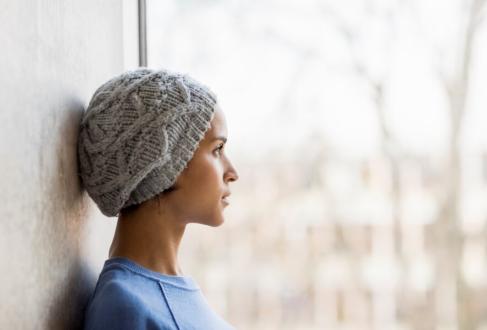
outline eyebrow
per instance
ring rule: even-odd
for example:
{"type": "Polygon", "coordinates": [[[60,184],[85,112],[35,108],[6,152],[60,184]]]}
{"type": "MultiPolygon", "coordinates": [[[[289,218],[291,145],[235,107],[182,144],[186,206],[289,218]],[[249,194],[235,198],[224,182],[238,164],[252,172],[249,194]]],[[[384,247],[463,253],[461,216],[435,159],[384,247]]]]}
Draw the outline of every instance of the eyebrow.
{"type": "Polygon", "coordinates": [[[219,137],[215,137],[212,141],[221,140],[225,143],[227,142],[227,138],[223,136],[217,136],[219,137]]]}

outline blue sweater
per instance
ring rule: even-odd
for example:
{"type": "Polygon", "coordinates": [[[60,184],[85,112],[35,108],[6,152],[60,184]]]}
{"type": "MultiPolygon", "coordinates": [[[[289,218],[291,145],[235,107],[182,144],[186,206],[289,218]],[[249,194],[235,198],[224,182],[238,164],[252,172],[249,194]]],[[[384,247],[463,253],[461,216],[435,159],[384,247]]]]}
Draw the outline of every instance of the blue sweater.
{"type": "Polygon", "coordinates": [[[191,277],[167,275],[152,271],[126,258],[117,257],[106,260],[93,293],[86,309],[84,329],[128,329],[132,330],[147,329],[178,329],[182,330],[191,329],[228,330],[234,328],[217,315],[210,307],[202,294],[201,290],[191,277]]]}

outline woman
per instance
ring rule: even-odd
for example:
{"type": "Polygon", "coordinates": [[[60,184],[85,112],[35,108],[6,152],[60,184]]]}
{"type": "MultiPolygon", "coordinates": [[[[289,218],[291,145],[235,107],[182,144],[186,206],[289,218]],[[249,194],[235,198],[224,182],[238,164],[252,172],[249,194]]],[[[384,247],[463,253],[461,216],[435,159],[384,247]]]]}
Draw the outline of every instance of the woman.
{"type": "Polygon", "coordinates": [[[224,152],[227,133],[225,117],[217,102],[216,95],[207,87],[187,75],[169,71],[142,68],[126,72],[110,80],[97,89],[82,119],[78,144],[80,174],[84,187],[104,215],[111,217],[119,215],[117,225],[109,253],[85,313],[85,329],[233,329],[230,325],[213,312],[193,279],[183,274],[178,262],[178,248],[187,224],[194,223],[216,226],[223,224],[223,211],[230,193],[229,183],[238,180],[237,172],[224,152]]]}

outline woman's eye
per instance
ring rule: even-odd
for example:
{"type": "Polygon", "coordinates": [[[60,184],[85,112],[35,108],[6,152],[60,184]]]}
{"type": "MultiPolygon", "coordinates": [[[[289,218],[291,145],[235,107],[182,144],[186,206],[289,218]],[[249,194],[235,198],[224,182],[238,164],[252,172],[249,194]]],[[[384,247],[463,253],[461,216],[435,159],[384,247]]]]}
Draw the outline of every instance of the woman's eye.
{"type": "Polygon", "coordinates": [[[222,145],[218,145],[220,146],[216,149],[214,150],[220,154],[222,149],[223,149],[224,145],[225,144],[220,144],[222,145]]]}

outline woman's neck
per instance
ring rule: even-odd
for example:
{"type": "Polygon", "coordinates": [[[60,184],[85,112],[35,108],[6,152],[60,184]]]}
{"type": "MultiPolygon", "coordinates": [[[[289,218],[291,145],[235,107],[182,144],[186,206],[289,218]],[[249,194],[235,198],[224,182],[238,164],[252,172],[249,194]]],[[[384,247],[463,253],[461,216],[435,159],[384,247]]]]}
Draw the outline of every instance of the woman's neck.
{"type": "Polygon", "coordinates": [[[135,211],[127,215],[120,216],[118,220],[114,236],[109,253],[109,258],[116,257],[125,257],[151,270],[164,274],[182,276],[183,274],[178,262],[178,249],[185,230],[185,225],[178,221],[173,217],[167,215],[161,215],[156,212],[149,211],[147,208],[140,208],[135,211]]]}

